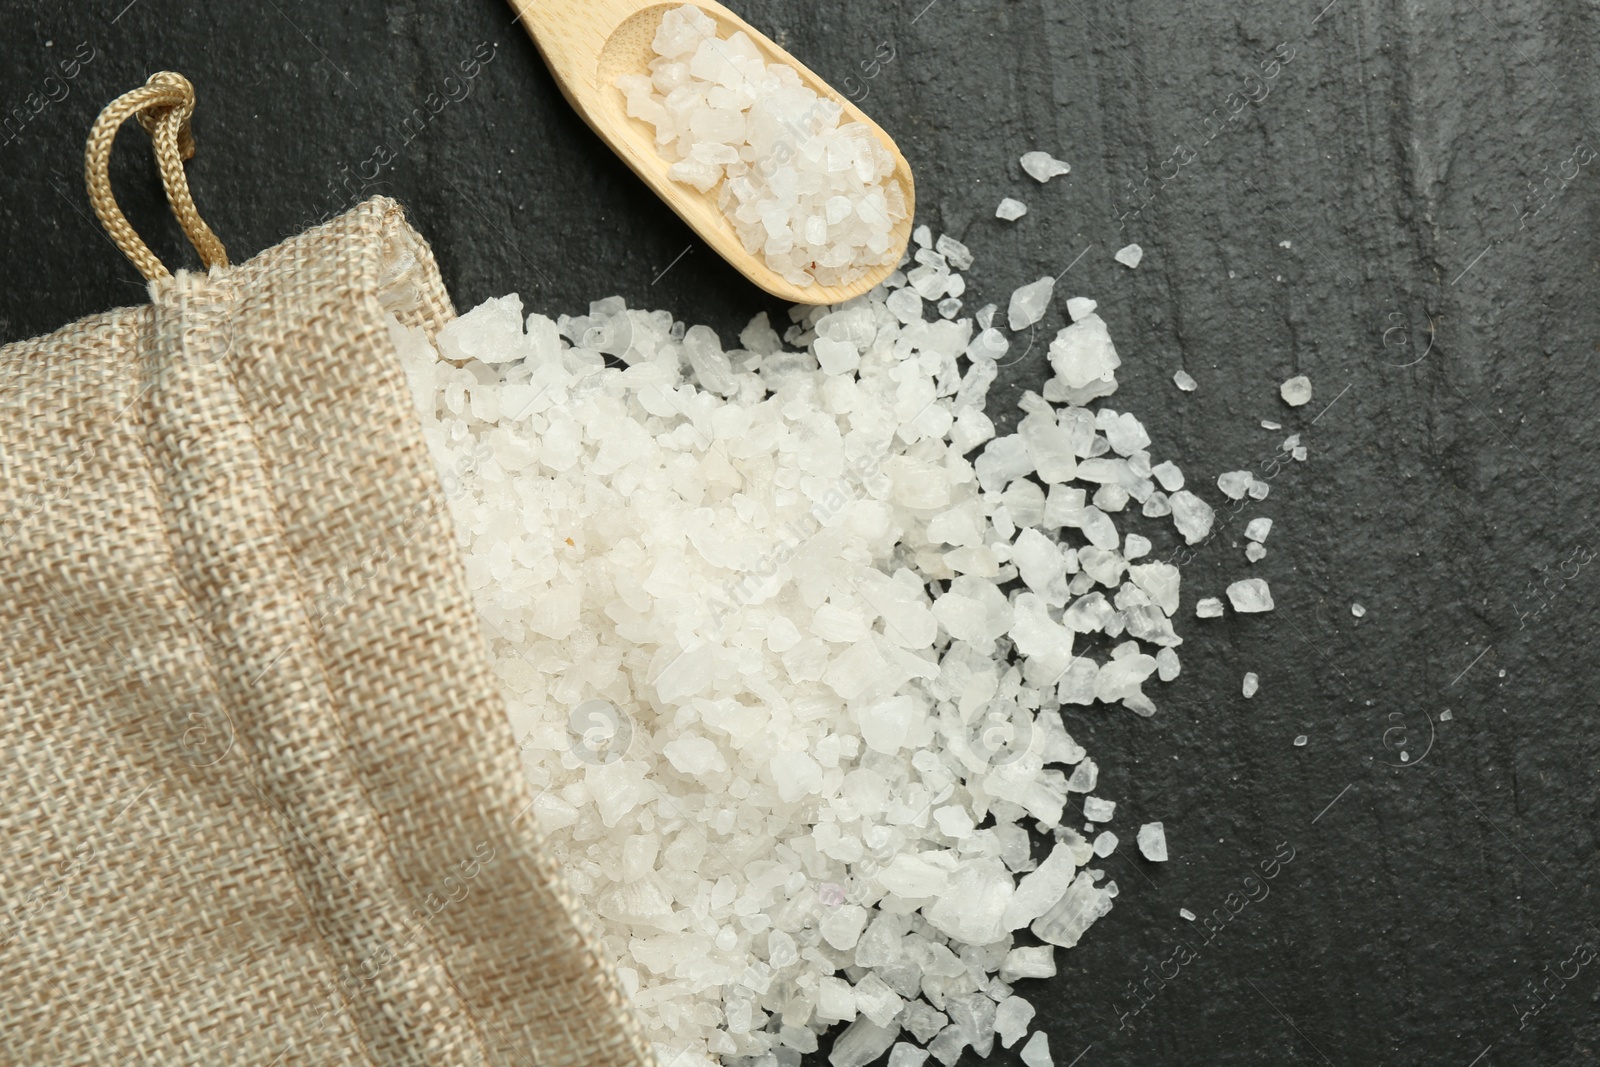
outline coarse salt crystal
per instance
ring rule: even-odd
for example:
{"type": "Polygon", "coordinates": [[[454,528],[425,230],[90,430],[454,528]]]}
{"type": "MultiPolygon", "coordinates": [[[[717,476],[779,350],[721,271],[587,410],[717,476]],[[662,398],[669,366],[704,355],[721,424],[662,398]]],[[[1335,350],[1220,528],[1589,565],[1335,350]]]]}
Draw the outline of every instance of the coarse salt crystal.
{"type": "Polygon", "coordinates": [[[1053,157],[1049,153],[1041,151],[1030,151],[1021,157],[1020,162],[1025,172],[1041,183],[1048,182],[1051,178],[1070,173],[1070,165],[1053,157]]]}
{"type": "Polygon", "coordinates": [[[1310,401],[1312,397],[1312,388],[1309,378],[1303,375],[1288,379],[1280,386],[1280,393],[1284,402],[1294,407],[1302,406],[1310,401]]]}

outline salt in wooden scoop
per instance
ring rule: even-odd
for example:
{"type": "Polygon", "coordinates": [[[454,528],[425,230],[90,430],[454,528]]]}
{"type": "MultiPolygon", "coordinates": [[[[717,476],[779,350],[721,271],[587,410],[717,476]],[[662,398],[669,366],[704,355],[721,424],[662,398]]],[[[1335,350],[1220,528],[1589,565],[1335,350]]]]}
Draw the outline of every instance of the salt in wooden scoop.
{"type": "Polygon", "coordinates": [[[510,0],[571,105],[627,165],[712,248],[760,288],[787,301],[804,304],[836,304],[869,291],[895,270],[909,239],[914,213],[914,187],[909,165],[892,140],[879,126],[799,61],[714,0],[696,0],[695,5],[716,21],[722,37],[742,29],[767,61],[792,66],[806,87],[843,107],[843,121],[861,122],[879,138],[894,160],[893,177],[898,179],[905,194],[906,214],[889,233],[892,258],[845,286],[795,285],[767,266],[759,253],[748,253],[717,203],[717,189],[703,194],[693,186],[667,177],[671,163],[658,153],[651,124],[627,115],[624,95],[615,82],[621,74],[649,74],[649,62],[656,57],[651,43],[664,13],[682,4],[641,3],[637,0],[510,0]]]}

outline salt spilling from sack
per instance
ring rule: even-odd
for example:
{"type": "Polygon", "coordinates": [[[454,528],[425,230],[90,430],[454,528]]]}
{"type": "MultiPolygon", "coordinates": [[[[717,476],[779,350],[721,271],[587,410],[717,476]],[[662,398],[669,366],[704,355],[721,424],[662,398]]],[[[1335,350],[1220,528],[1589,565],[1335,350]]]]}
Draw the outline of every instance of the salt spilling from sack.
{"type": "Polygon", "coordinates": [[[722,38],[715,20],[693,4],[665,11],[652,43],[651,73],[622,75],[615,82],[626,98],[627,113],[654,126],[657,151],[672,163],[668,177],[707,193],[721,185],[716,200],[749,254],[761,254],[767,266],[796,286],[848,284],[898,256],[890,237],[896,223],[907,218],[905,190],[892,176],[895,158],[872,128],[860,122],[840,122],[844,108],[804,85],[795,69],[783,63],[766,63],[755,43],[741,30],[722,38]]]}
{"type": "MultiPolygon", "coordinates": [[[[1117,845],[1114,833],[1089,841],[1062,822],[1070,794],[1092,794],[1099,769],[1063,727],[1062,705],[1118,704],[1143,716],[1156,711],[1144,683],[1177,676],[1179,572],[1170,562],[1131,562],[1152,550],[1150,538],[1118,529],[1116,504],[1161,502],[1144,429],[1131,414],[1082,406],[1113,393],[1118,356],[1091,300],[1068,301],[1076,320],[1055,334],[1044,395],[1026,393],[1017,432],[999,437],[983,406],[1007,338],[969,319],[930,319],[924,295],[898,270],[884,286],[843,306],[794,309],[784,338],[760,314],[728,350],[714,331],[605,298],[578,316],[525,315],[516,295],[486,302],[442,331],[437,355],[420,332],[392,325],[461,539],[467,574],[535,796],[534,811],[664,1062],[793,1065],[838,1023],[832,1063],[858,1067],[886,1053],[909,1065],[927,1048],[940,1063],[1019,1040],[1033,1012],[1011,984],[1056,973],[1053,947],[1072,947],[1111,906],[1118,887],[1094,862],[1117,845]],[[1029,831],[1047,832],[1054,842],[1036,856],[1029,831]]],[[[966,246],[918,227],[918,263],[968,268],[966,246]]],[[[1210,530],[1211,507],[1180,490],[1167,513],[1190,542],[1210,530]]],[[[1037,1032],[1021,1052],[1026,1062],[1048,1062],[1047,1042],[1037,1032]]],[[[1040,285],[1022,303],[1031,326],[1050,293],[1040,285]]],[[[1114,804],[1091,796],[1085,809],[1109,820],[1114,804]]],[[[1175,466],[1162,463],[1163,484],[1183,484],[1175,466]]]]}

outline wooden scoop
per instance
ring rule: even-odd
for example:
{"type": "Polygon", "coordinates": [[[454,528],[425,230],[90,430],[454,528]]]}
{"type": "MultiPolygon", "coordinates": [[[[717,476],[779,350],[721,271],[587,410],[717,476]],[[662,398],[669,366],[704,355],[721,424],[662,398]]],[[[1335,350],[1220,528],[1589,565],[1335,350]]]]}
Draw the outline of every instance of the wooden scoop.
{"type": "Polygon", "coordinates": [[[880,138],[895,160],[893,176],[899,180],[906,195],[906,215],[889,234],[894,258],[846,286],[796,286],[767,267],[761,253],[749,254],[716,203],[717,189],[703,194],[691,185],[668,179],[669,162],[657,152],[652,125],[627,115],[624,94],[616,85],[617,76],[630,73],[648,75],[654,35],[664,13],[682,3],[642,3],[637,0],[510,0],[570,103],[595,131],[701,238],[757,286],[782,299],[801,304],[835,304],[867,292],[893,272],[909,240],[915,203],[912,171],[891,138],[874,122],[808,68],[715,0],[695,0],[695,5],[716,21],[722,37],[742,29],[769,63],[778,62],[794,67],[805,86],[842,106],[845,121],[861,122],[880,138]]]}

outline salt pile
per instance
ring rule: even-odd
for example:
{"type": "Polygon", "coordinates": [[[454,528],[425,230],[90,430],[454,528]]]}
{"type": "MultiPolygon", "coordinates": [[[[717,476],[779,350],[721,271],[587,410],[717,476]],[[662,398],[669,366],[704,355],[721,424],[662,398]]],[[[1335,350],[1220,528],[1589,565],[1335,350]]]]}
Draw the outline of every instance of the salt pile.
{"type": "MultiPolygon", "coordinates": [[[[899,255],[890,237],[896,223],[907,218],[905,190],[893,176],[894,156],[867,124],[842,121],[843,106],[808,89],[788,64],[766,62],[754,42],[740,30],[722,38],[715,21],[698,7],[688,4],[666,11],[652,42],[651,74],[625,74],[616,80],[627,101],[627,113],[654,126],[657,151],[672,164],[668,176],[706,193],[718,188],[718,205],[751,255],[761,253],[767,266],[796,286],[848,284],[899,255]]],[[[917,287],[922,296],[934,300],[939,283],[931,279],[917,287]]]]}
{"type": "MultiPolygon", "coordinates": [[[[1063,705],[1117,704],[1141,716],[1156,712],[1145,683],[1177,677],[1179,570],[1147,560],[1151,539],[1117,528],[1123,514],[1168,515],[1190,541],[1210,530],[1211,507],[1181,489],[1168,500],[1152,474],[1182,482],[1175,465],[1151,463],[1149,435],[1131,413],[1084,406],[1114,393],[1120,360],[1091,300],[1069,300],[1074,320],[1049,346],[1054,378],[1023,398],[1016,432],[999,437],[983,406],[1006,341],[987,307],[974,319],[931,318],[913,270],[840,307],[795,308],[783,337],[760,314],[727,350],[715,332],[605,298],[578,316],[525,315],[516,295],[487,302],[445,328],[436,354],[421,333],[392,325],[461,540],[467,574],[536,797],[534,811],[664,1062],[790,1065],[839,1023],[832,1064],[859,1067],[886,1053],[910,1065],[925,1047],[941,1064],[1020,1039],[1032,1014],[1011,983],[1055,974],[1054,947],[1074,947],[1119,892],[1095,862],[1117,846],[1109,831],[1090,841],[1062,821],[1071,794],[1108,820],[1114,805],[1094,797],[1099,767],[1063,728],[1063,705]],[[1050,833],[1054,844],[1035,856],[1029,831],[1050,833]]],[[[963,244],[917,228],[917,264],[942,263],[954,285],[973,258],[963,244]]],[[[1038,1032],[1022,1048],[1024,1062],[1050,1062],[1038,1032]]]]}

